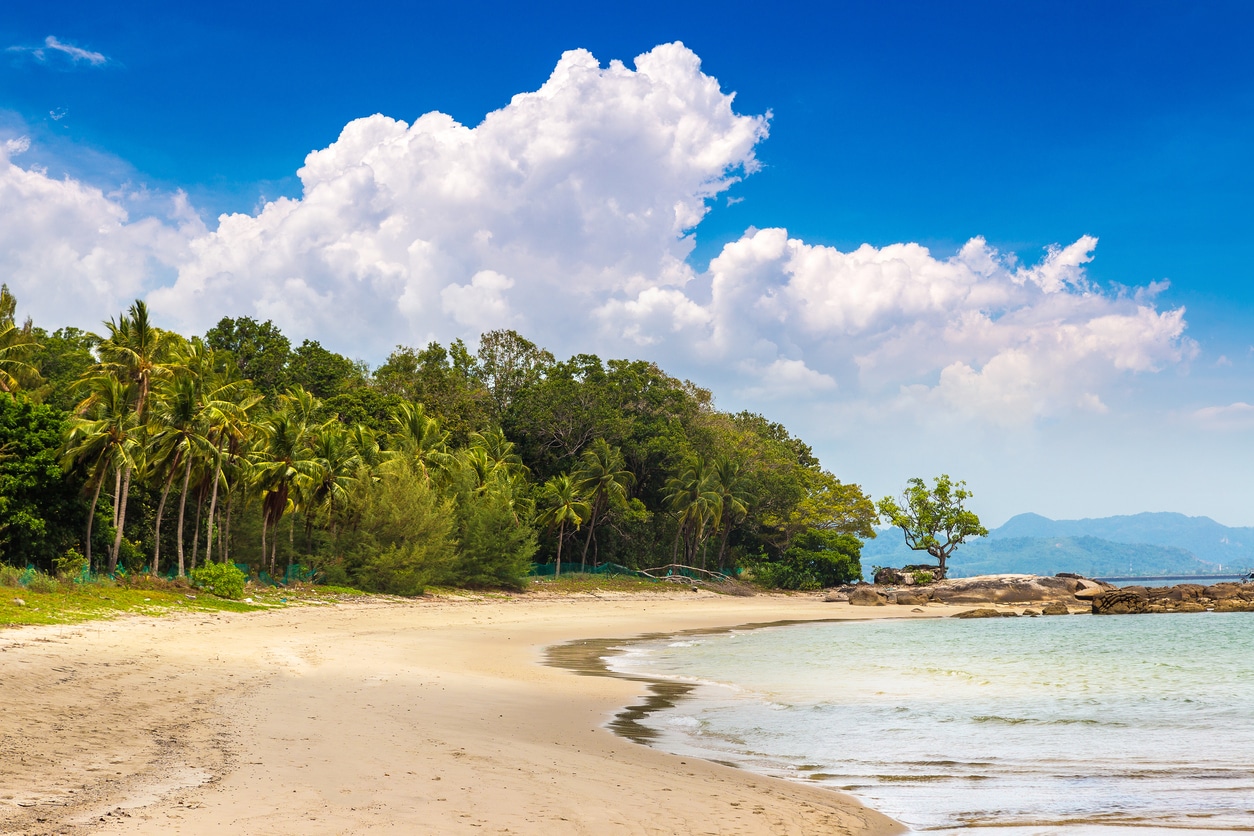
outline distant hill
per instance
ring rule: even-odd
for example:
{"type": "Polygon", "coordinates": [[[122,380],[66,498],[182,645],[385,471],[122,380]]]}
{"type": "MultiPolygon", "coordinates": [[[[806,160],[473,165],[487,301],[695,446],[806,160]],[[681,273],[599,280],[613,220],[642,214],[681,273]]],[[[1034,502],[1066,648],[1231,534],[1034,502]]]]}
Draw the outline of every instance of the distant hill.
{"type": "MultiPolygon", "coordinates": [[[[950,560],[950,577],[1013,572],[1048,574],[1070,571],[1092,576],[1133,575],[1207,574],[1231,570],[1243,571],[1254,566],[1254,528],[1226,527],[1206,517],[1192,517],[1175,513],[1153,513],[1078,520],[1053,520],[1031,513],[1016,516],[983,538],[962,545],[950,560]]],[[[863,547],[862,561],[868,576],[875,565],[893,566],[930,561],[924,553],[908,550],[898,529],[886,530],[863,547]]]]}
{"type": "Polygon", "coordinates": [[[1254,528],[1225,526],[1207,517],[1190,517],[1183,514],[1164,512],[1072,520],[1051,520],[1040,515],[1028,513],[1013,517],[1002,526],[990,532],[989,540],[1025,537],[1095,537],[1118,543],[1145,544],[1185,549],[1204,561],[1238,569],[1254,566],[1254,528]]]}

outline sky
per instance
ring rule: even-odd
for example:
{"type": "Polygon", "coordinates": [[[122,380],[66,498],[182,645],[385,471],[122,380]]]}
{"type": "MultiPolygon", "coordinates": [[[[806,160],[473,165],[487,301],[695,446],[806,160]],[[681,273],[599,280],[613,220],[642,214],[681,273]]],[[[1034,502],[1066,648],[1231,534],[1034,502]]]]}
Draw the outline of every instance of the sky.
{"type": "Polygon", "coordinates": [[[542,4],[120,3],[21,4],[0,15],[0,275],[37,326],[93,328],[142,297],[160,324],[191,335],[230,315],[271,319],[286,332],[378,366],[392,349],[512,327],[562,357],[578,352],[646,359],[712,390],[720,409],[761,411],[810,443],[827,468],[878,497],[942,472],[966,481],[987,524],[1030,510],[1056,519],[1169,510],[1254,526],[1254,285],[1248,249],[1254,220],[1254,55],[1244,42],[1254,18],[1248,3],[898,2],[869,3],[542,4]]]}

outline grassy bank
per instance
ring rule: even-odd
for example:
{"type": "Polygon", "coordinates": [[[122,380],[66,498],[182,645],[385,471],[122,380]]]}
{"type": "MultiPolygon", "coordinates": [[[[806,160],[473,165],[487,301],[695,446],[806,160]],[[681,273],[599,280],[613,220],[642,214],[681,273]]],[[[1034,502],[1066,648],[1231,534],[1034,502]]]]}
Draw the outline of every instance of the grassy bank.
{"type": "Polygon", "coordinates": [[[244,600],[228,600],[208,594],[182,583],[141,578],[122,582],[104,581],[77,583],[54,580],[41,575],[41,582],[32,588],[21,586],[0,586],[0,627],[9,626],[74,623],[91,620],[112,618],[124,614],[159,616],[174,612],[195,612],[218,611],[244,612],[298,604],[333,602],[347,596],[360,596],[366,593],[338,587],[302,585],[280,588],[250,585],[246,590],[244,600]]]}

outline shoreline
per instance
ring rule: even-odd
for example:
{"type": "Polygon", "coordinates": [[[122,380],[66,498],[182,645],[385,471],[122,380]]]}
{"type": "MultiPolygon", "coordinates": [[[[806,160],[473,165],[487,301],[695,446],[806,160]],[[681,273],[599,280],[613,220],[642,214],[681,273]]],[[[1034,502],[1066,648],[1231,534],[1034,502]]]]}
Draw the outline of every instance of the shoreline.
{"type": "Polygon", "coordinates": [[[642,636],[770,623],[942,616],[961,608],[932,606],[917,614],[906,607],[854,608],[808,596],[725,597],[708,593],[608,594],[544,598],[527,596],[435,601],[351,603],[279,609],[261,613],[142,618],[56,628],[25,628],[0,634],[0,696],[7,705],[0,741],[15,755],[0,766],[0,832],[222,833],[446,832],[573,833],[902,833],[904,826],[838,792],[663,752],[619,736],[608,724],[647,695],[643,683],[616,676],[582,676],[551,664],[548,649],[597,635],[618,644],[642,636]]]}

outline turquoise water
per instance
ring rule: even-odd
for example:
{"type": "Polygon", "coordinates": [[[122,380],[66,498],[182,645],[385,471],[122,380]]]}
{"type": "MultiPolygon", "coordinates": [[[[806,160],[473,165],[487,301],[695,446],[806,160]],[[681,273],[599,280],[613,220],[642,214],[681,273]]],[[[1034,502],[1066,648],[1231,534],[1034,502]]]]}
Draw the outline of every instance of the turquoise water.
{"type": "Polygon", "coordinates": [[[696,683],[692,697],[643,721],[659,733],[655,745],[676,752],[730,762],[764,773],[817,782],[849,792],[914,829],[945,833],[974,826],[993,826],[1007,836],[1254,831],[1254,613],[956,620],[950,619],[806,624],[675,638],[632,645],[608,660],[614,670],[696,683]]]}

